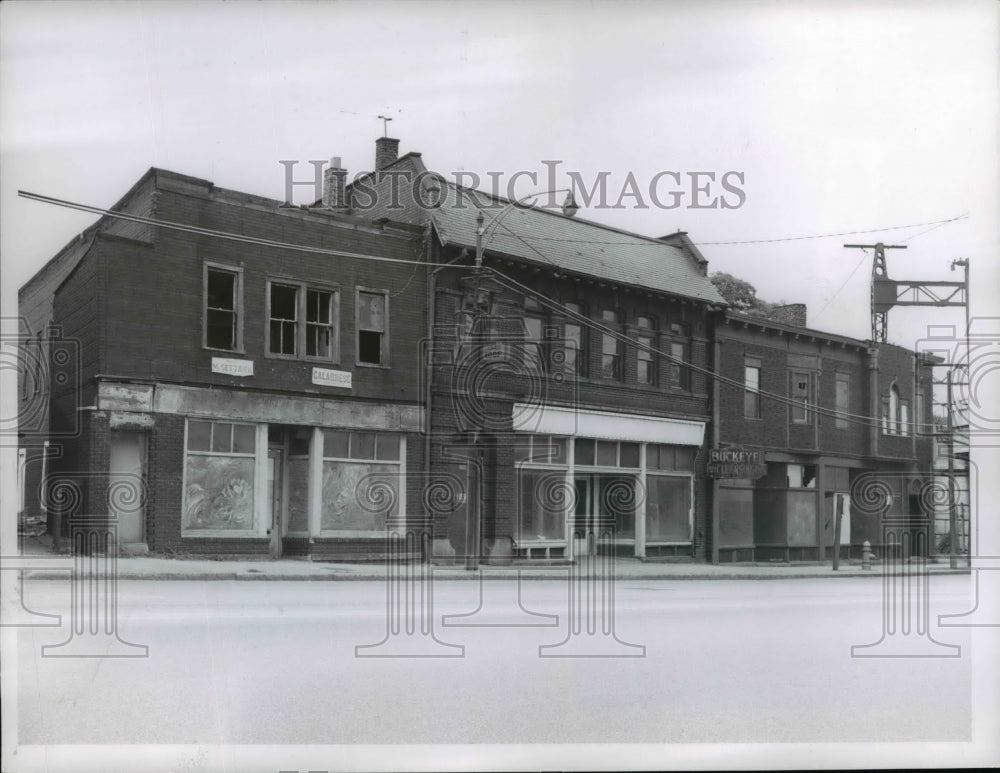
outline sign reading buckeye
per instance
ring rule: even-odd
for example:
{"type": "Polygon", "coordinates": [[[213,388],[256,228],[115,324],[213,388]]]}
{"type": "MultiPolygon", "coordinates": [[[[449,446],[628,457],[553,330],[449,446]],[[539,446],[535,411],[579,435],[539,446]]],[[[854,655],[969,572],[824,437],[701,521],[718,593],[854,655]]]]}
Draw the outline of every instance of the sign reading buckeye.
{"type": "Polygon", "coordinates": [[[710,449],[707,468],[708,476],[715,478],[749,478],[753,479],[762,477],[766,471],[766,467],[763,450],[739,446],[710,449]]]}

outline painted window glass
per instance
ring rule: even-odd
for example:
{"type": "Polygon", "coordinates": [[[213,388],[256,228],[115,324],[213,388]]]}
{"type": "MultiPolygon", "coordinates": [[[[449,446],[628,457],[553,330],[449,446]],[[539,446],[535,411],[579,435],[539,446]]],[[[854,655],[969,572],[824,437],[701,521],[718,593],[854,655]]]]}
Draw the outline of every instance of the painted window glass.
{"type": "Polygon", "coordinates": [[[183,533],[224,531],[228,532],[250,534],[256,531],[254,508],[255,449],[256,429],[253,425],[224,422],[188,420],[187,425],[187,443],[185,459],[183,533]]]}
{"type": "Polygon", "coordinates": [[[402,490],[400,483],[402,472],[400,445],[401,436],[394,433],[366,431],[324,430],[323,451],[321,532],[384,532],[387,518],[402,513],[400,498],[402,490]]]}

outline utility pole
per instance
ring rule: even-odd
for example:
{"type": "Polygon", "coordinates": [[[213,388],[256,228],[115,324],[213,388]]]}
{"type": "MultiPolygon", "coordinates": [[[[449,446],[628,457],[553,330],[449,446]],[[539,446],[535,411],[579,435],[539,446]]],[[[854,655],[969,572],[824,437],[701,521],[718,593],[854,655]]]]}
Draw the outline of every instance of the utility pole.
{"type": "Polygon", "coordinates": [[[887,288],[885,283],[893,283],[888,279],[885,253],[885,249],[906,249],[906,245],[885,245],[880,242],[875,244],[844,244],[845,248],[871,249],[875,251],[872,268],[871,291],[871,339],[873,343],[885,343],[887,332],[887,314],[892,302],[886,304],[886,294],[884,290],[888,289],[891,294],[895,294],[894,288],[887,288]]]}

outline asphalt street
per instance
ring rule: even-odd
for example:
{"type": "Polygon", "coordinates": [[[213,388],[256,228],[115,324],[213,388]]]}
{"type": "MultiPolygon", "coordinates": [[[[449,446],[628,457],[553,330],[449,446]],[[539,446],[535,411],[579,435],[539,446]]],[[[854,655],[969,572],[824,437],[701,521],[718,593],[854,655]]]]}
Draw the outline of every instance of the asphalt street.
{"type": "Polygon", "coordinates": [[[877,577],[844,581],[802,579],[777,582],[628,580],[615,583],[613,605],[603,589],[592,587],[592,615],[585,603],[570,614],[568,583],[552,579],[522,583],[522,613],[515,605],[518,589],[514,579],[486,582],[485,626],[455,626],[471,618],[446,618],[476,610],[480,588],[476,582],[434,582],[434,608],[414,604],[399,636],[387,638],[389,600],[385,583],[120,581],[117,632],[122,641],[149,647],[145,657],[50,657],[69,636],[71,615],[69,584],[50,580],[27,581],[24,600],[35,611],[64,615],[62,626],[17,629],[17,733],[20,744],[364,744],[913,741],[967,741],[970,737],[970,637],[966,628],[936,628],[937,614],[966,611],[971,603],[969,576],[932,577],[929,597],[931,636],[949,650],[911,628],[905,640],[897,629],[897,648],[951,657],[852,657],[852,646],[879,642],[884,628],[882,581],[877,577]],[[443,657],[388,657],[403,648],[443,657]],[[421,634],[420,624],[433,622],[433,636],[421,634]],[[614,636],[602,633],[614,618],[614,636]],[[407,620],[418,627],[407,637],[407,620]]]}

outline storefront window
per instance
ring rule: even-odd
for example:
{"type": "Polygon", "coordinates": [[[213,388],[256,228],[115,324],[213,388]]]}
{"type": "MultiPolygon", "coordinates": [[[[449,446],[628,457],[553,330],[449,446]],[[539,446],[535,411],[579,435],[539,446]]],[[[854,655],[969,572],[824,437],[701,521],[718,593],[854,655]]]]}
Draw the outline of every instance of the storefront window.
{"type": "Polygon", "coordinates": [[[668,476],[651,474],[646,477],[646,542],[691,542],[691,476],[668,476]]]}
{"type": "Polygon", "coordinates": [[[567,460],[568,438],[526,434],[515,438],[514,456],[517,467],[518,541],[565,541],[566,512],[572,499],[567,480],[567,460]]]}
{"type": "Polygon", "coordinates": [[[322,481],[321,532],[359,531],[384,533],[387,517],[400,514],[400,481],[401,475],[400,448],[401,436],[393,433],[326,430],[324,434],[323,468],[322,481]]]}
{"type": "Polygon", "coordinates": [[[254,516],[254,485],[256,429],[255,425],[205,421],[188,421],[184,477],[184,497],[182,530],[185,534],[223,531],[238,536],[255,534],[257,525],[254,516]]]}
{"type": "Polygon", "coordinates": [[[517,477],[519,510],[520,541],[545,540],[565,540],[565,529],[566,509],[569,499],[565,470],[519,469],[517,477]]]}

